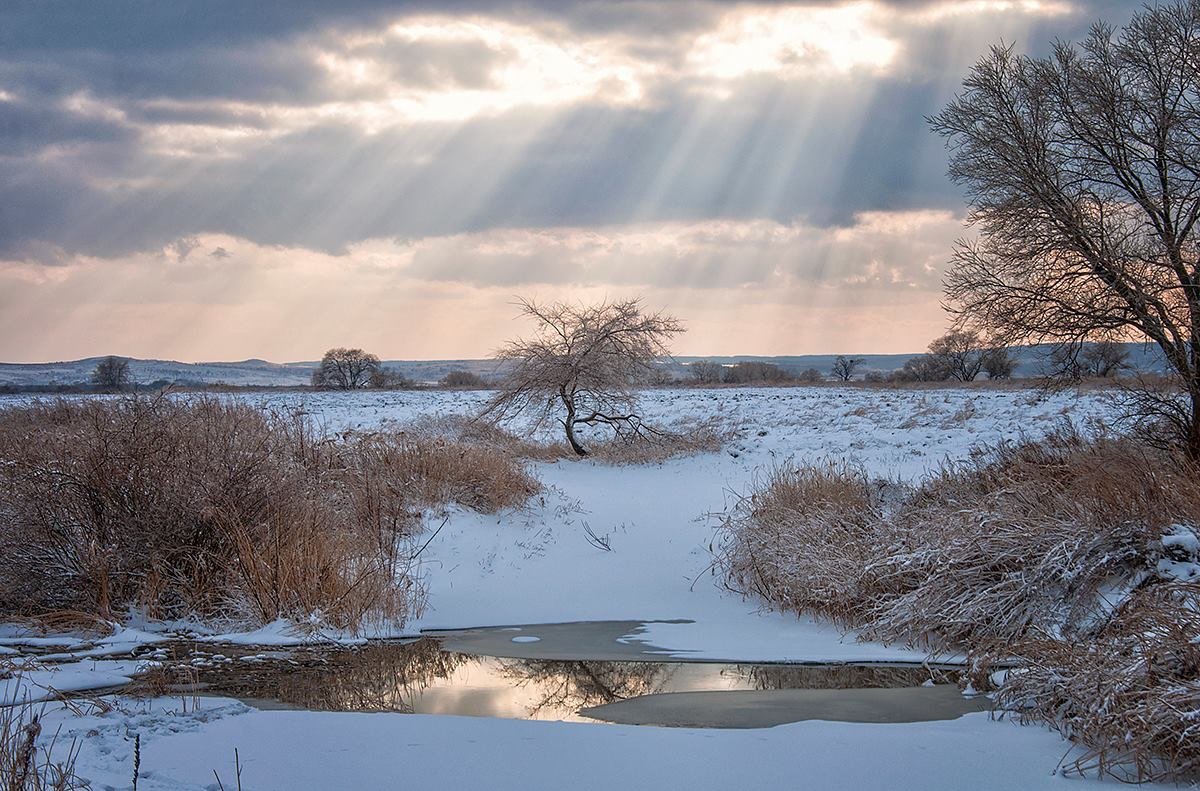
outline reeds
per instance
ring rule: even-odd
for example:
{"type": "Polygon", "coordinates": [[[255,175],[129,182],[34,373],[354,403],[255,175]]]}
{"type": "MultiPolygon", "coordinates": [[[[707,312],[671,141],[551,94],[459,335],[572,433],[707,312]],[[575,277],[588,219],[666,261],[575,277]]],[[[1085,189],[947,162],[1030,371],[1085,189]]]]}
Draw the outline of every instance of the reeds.
{"type": "Polygon", "coordinates": [[[368,617],[401,622],[420,599],[404,543],[422,530],[422,509],[454,503],[488,512],[520,505],[539,488],[519,463],[488,448],[398,434],[323,434],[304,418],[214,397],[50,401],[0,412],[0,610],[9,616],[71,610],[111,620],[133,605],[159,617],[237,618],[261,622],[283,617],[354,629],[368,617]]]}
{"type": "Polygon", "coordinates": [[[725,521],[715,561],[728,586],[783,610],[818,613],[870,638],[967,653],[978,683],[985,683],[991,665],[1016,657],[1022,666],[1000,688],[1001,703],[1019,708],[1024,719],[1048,722],[1087,747],[1075,766],[1133,780],[1200,777],[1200,583],[1177,580],[1160,569],[1165,534],[1193,534],[1200,523],[1200,472],[1186,460],[1121,437],[1084,436],[1068,426],[1043,441],[1006,444],[947,467],[920,487],[889,499],[894,486],[873,482],[857,467],[838,465],[779,469],[734,504],[725,521]]]}

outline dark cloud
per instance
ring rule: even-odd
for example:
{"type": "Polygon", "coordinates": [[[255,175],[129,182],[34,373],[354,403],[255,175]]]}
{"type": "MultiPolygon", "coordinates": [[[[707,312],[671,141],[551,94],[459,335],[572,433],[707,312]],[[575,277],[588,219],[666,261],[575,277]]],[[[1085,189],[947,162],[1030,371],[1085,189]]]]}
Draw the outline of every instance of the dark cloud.
{"type": "MultiPolygon", "coordinates": [[[[0,4],[0,106],[0,256],[52,261],[73,253],[108,256],[164,246],[199,233],[224,233],[258,242],[339,251],[355,241],[378,236],[414,237],[518,226],[565,226],[726,217],[848,225],[860,211],[959,207],[960,197],[944,178],[945,152],[921,120],[950,97],[968,60],[1004,30],[967,30],[950,47],[937,26],[903,31],[907,74],[831,78],[828,84],[751,77],[735,83],[728,98],[715,99],[687,81],[660,87],[644,106],[581,102],[567,108],[524,107],[468,120],[369,129],[333,119],[278,130],[271,106],[299,110],[329,101],[355,101],[368,89],[334,81],[312,56],[318,46],[348,57],[367,56],[387,66],[387,77],[416,89],[483,89],[491,86],[504,46],[473,41],[346,44],[336,33],[369,33],[410,12],[480,13],[597,35],[620,34],[629,54],[670,59],[672,38],[695,35],[732,3],[618,2],[520,2],[507,5],[473,0],[378,2],[145,0],[101,3],[48,1],[0,4]],[[180,154],[155,134],[160,124],[239,131],[180,154]],[[99,105],[73,108],[79,96],[99,105]]],[[[1021,29],[1031,42],[1078,34],[1091,16],[1126,17],[1127,4],[1107,2],[1090,5],[1088,18],[1047,19],[1021,29]]],[[[924,0],[893,0],[898,9],[928,5],[924,0]]]]}

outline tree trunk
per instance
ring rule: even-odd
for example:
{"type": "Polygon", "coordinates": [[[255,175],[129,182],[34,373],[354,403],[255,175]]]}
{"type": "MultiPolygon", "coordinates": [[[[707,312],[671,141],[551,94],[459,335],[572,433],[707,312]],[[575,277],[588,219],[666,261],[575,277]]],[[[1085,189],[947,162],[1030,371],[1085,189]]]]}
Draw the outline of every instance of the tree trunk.
{"type": "Polygon", "coordinates": [[[1190,396],[1191,413],[1189,417],[1188,434],[1186,441],[1186,454],[1189,460],[1195,463],[1200,463],[1200,392],[1193,391],[1190,396]]]}
{"type": "Polygon", "coordinates": [[[567,415],[563,422],[564,427],[567,440],[573,452],[578,456],[582,457],[587,455],[587,451],[579,442],[574,433],[574,427],[576,420],[576,412],[574,403],[572,398],[568,397],[564,390],[560,389],[560,394],[567,411],[567,415]]]}

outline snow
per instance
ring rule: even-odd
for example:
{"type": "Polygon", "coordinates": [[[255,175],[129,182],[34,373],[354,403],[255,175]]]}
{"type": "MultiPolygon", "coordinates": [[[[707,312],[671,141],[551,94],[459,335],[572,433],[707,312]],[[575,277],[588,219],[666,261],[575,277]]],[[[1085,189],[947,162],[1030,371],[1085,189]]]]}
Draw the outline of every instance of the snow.
{"type": "MultiPolygon", "coordinates": [[[[723,589],[710,569],[714,529],[732,494],[745,491],[774,465],[839,459],[859,464],[879,478],[913,483],[978,445],[1046,433],[1067,416],[1083,425],[1110,415],[1102,395],[1063,393],[1045,397],[1020,389],[889,390],[821,387],[648,391],[646,419],[719,415],[740,433],[723,451],[643,466],[616,466],[587,460],[532,464],[546,491],[520,511],[486,515],[455,508],[423,554],[421,572],[428,589],[427,610],[406,630],[623,620],[642,624],[618,639],[660,656],[735,661],[877,662],[925,660],[925,652],[858,641],[823,622],[772,612],[723,589]],[[587,541],[585,527],[608,540],[609,552],[587,541]]],[[[1020,727],[975,714],[951,721],[883,725],[812,722],[741,732],[413,715],[252,710],[232,701],[205,699],[199,710],[183,711],[175,701],[125,702],[115,711],[81,717],[58,713],[65,735],[81,738],[80,769],[97,788],[129,788],[134,733],[142,734],[142,789],[214,789],[214,768],[231,789],[237,747],[246,789],[371,788],[434,782],[453,788],[861,788],[1057,788],[1093,786],[1092,780],[1064,780],[1053,773],[1069,746],[1042,726],[1020,727]]],[[[387,393],[249,393],[232,396],[253,403],[307,413],[332,431],[399,427],[423,415],[468,414],[488,396],[478,392],[391,392],[387,393]]],[[[74,662],[13,691],[9,698],[46,686],[90,684],[136,673],[137,663],[74,662]]],[[[358,640],[277,621],[251,633],[210,634],[207,639],[286,647],[321,637],[358,640]]],[[[19,635],[0,632],[0,645],[21,645],[19,635]]],[[[78,638],[53,647],[80,646],[78,638]]]]}
{"type": "Polygon", "coordinates": [[[1191,526],[1178,524],[1172,526],[1169,531],[1163,535],[1161,542],[1164,549],[1175,549],[1193,557],[1200,556],[1200,540],[1191,526]]]}
{"type": "Polygon", "coordinates": [[[1163,551],[1168,556],[1157,560],[1156,571],[1160,578],[1184,582],[1200,579],[1200,541],[1193,528],[1187,525],[1179,524],[1170,527],[1160,540],[1163,551]]]}
{"type": "MultiPolygon", "coordinates": [[[[617,466],[585,460],[534,465],[547,490],[536,504],[516,514],[483,515],[457,510],[423,555],[429,586],[428,610],[417,626],[439,628],[593,620],[666,621],[684,619],[693,623],[646,623],[635,635],[664,656],[731,661],[923,661],[925,652],[860,643],[829,625],[789,614],[763,613],[759,605],[723,590],[710,571],[714,517],[725,509],[732,493],[744,491],[772,465],[839,459],[863,465],[872,476],[914,482],[979,444],[1050,431],[1068,413],[1080,423],[1104,417],[1108,406],[1099,396],[1063,394],[1042,398],[1023,390],[873,390],[823,387],[719,390],[664,390],[648,392],[644,412],[652,418],[719,414],[740,428],[739,438],[723,451],[643,466],[617,466]],[[600,550],[585,539],[585,526],[608,540],[611,551],[600,550]]],[[[319,414],[334,424],[347,420],[340,410],[329,408],[319,414]]],[[[388,410],[387,419],[405,420],[400,410],[388,410]]]]}
{"type": "MultiPolygon", "coordinates": [[[[1108,399],[1096,392],[1043,395],[1031,390],[999,388],[875,389],[848,387],[658,389],[645,392],[643,411],[649,421],[669,422],[677,418],[719,416],[739,434],[723,451],[640,466],[619,466],[584,460],[531,465],[547,489],[521,511],[487,515],[451,508],[448,522],[422,555],[422,571],[430,591],[424,617],[382,637],[429,629],[597,620],[653,621],[686,620],[692,623],[646,623],[628,637],[663,655],[731,661],[921,661],[924,652],[860,643],[829,625],[787,614],[761,612],[759,604],[722,590],[710,567],[716,515],[724,510],[732,493],[743,492],[774,465],[839,459],[862,465],[874,477],[915,483],[950,459],[963,458],[977,445],[1046,433],[1067,417],[1084,425],[1110,414],[1108,399]],[[611,552],[594,546],[585,538],[585,528],[607,539],[611,552]]],[[[226,396],[252,404],[306,414],[331,431],[400,428],[422,417],[471,414],[489,395],[478,391],[391,391],[387,392],[258,392],[226,396]]],[[[285,646],[324,640],[351,645],[362,638],[276,621],[250,633],[227,632],[202,638],[216,642],[285,646]]],[[[11,637],[0,632],[0,645],[49,644],[57,638],[11,637]]],[[[29,396],[0,397],[0,406],[28,402],[29,396]]]]}
{"type": "Polygon", "coordinates": [[[156,663],[134,660],[98,660],[94,661],[78,661],[51,665],[31,664],[19,668],[11,678],[0,679],[0,706],[37,702],[56,698],[59,692],[67,693],[116,687],[129,683],[134,676],[151,667],[156,663]]]}
{"type": "Polygon", "coordinates": [[[446,788],[535,789],[656,789],[803,788],[807,790],[868,788],[911,789],[1072,789],[1100,787],[1096,780],[1057,777],[1054,771],[1069,746],[1040,727],[993,721],[985,714],[969,714],[957,720],[894,725],[807,722],[756,730],[724,731],[509,720],[446,716],[251,710],[227,699],[202,699],[200,709],[181,713],[178,700],[152,700],[131,710],[84,717],[47,717],[48,731],[63,725],[62,739],[80,738],[79,766],[95,788],[130,788],[134,734],[141,735],[141,773],[137,787],[146,791],[215,789],[214,769],[227,789],[235,786],[235,748],[242,768],[241,786],[255,791],[350,788],[386,788],[433,783],[446,788]]]}

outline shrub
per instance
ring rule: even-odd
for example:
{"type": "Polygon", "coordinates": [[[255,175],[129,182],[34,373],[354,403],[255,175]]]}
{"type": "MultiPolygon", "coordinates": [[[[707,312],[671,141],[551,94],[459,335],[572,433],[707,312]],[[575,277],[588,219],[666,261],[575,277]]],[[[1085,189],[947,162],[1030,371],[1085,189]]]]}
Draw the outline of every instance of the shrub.
{"type": "Polygon", "coordinates": [[[1026,641],[1008,649],[1022,664],[1020,671],[1009,673],[997,696],[1000,705],[1017,710],[1022,721],[1043,722],[1092,747],[1072,763],[1080,774],[1092,770],[1128,781],[1195,780],[1200,774],[1200,692],[1200,584],[1168,583],[1137,590],[1093,639],[1084,641],[1046,639],[1026,641]]]}
{"type": "Polygon", "coordinates": [[[792,381],[791,375],[776,364],[756,361],[745,361],[723,368],[723,382],[731,384],[780,383],[792,381]]]}
{"type": "Polygon", "coordinates": [[[891,520],[901,541],[868,571],[901,593],[875,603],[868,629],[873,636],[967,649],[991,641],[1013,643],[1033,633],[1077,634],[1107,607],[1100,594],[1113,578],[1130,578],[1147,564],[1147,546],[1180,519],[1200,523],[1200,491],[1194,486],[1195,472],[1188,463],[1122,438],[1086,438],[1069,426],[1043,441],[1003,445],[948,468],[922,486],[891,520]]]}
{"type": "Polygon", "coordinates": [[[1022,718],[1049,722],[1090,748],[1076,766],[1137,780],[1200,777],[1200,728],[1193,713],[1200,709],[1200,537],[1200,496],[1196,468],[1185,459],[1120,437],[1083,435],[1068,426],[1043,441],[1005,444],[948,467],[919,487],[892,499],[857,468],[835,465],[777,470],[764,484],[739,500],[726,519],[716,563],[731,588],[784,610],[814,612],[860,630],[861,636],[966,652],[979,682],[998,660],[1020,662],[1000,690],[1000,703],[1020,708],[1022,718]]]}
{"type": "Polygon", "coordinates": [[[439,382],[440,386],[445,388],[476,389],[488,387],[488,382],[478,375],[472,372],[464,370],[455,370],[447,373],[439,382]]]}
{"type": "Polygon", "coordinates": [[[515,463],[491,459],[479,451],[447,446],[429,447],[403,437],[324,436],[302,418],[210,397],[184,399],[131,397],[112,400],[56,401],[0,411],[0,609],[9,614],[73,609],[110,618],[131,605],[165,617],[305,618],[318,612],[333,626],[356,627],[367,617],[402,620],[417,598],[401,543],[419,530],[420,508],[447,501],[491,511],[527,498],[536,485],[515,463]]]}
{"type": "Polygon", "coordinates": [[[777,608],[798,613],[814,612],[842,623],[853,623],[864,617],[871,596],[861,588],[865,578],[860,571],[873,560],[883,521],[883,501],[861,468],[841,464],[819,466],[774,468],[760,486],[738,498],[722,526],[726,537],[716,558],[730,589],[760,597],[777,608]]]}

